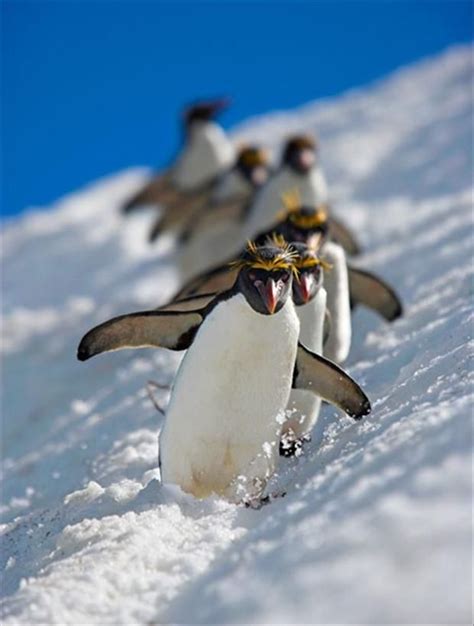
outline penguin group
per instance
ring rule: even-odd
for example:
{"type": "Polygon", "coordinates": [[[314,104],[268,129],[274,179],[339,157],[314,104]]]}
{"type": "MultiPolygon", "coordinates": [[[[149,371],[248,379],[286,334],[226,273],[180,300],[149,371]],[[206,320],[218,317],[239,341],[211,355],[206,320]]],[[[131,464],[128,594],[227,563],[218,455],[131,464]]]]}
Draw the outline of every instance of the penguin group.
{"type": "Polygon", "coordinates": [[[314,137],[303,135],[289,137],[283,146],[280,164],[275,168],[266,149],[257,145],[235,146],[215,119],[228,103],[223,99],[194,103],[184,111],[184,145],[176,161],[165,171],[157,174],[120,208],[125,216],[150,205],[156,212],[149,235],[150,245],[165,233],[174,237],[176,265],[180,286],[170,301],[156,309],[131,313],[108,320],[86,333],[78,347],[78,359],[83,361],[106,351],[153,347],[185,352],[174,381],[160,438],[159,459],[162,482],[179,486],[183,491],[202,499],[213,495],[251,506],[268,500],[267,486],[283,457],[299,456],[309,440],[324,400],[358,421],[372,411],[366,392],[341,368],[350,353],[353,308],[364,305],[390,323],[402,315],[402,303],[393,288],[373,273],[357,267],[348,259],[361,251],[356,236],[337,217],[329,201],[328,187],[318,159],[318,145],[314,137]]]}

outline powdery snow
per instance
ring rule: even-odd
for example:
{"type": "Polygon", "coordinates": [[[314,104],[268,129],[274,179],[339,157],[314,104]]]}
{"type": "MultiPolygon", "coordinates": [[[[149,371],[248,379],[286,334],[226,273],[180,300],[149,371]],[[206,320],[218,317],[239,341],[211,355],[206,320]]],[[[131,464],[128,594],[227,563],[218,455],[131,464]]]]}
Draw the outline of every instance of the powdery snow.
{"type": "MultiPolygon", "coordinates": [[[[181,355],[158,350],[109,354],[84,364],[75,360],[76,345],[85,330],[113,315],[158,305],[176,288],[169,240],[149,249],[144,239],[151,215],[121,220],[117,208],[148,176],[147,170],[130,170],[97,183],[56,203],[48,212],[30,212],[5,226],[2,234],[4,363],[3,612],[5,624],[289,623],[471,623],[471,379],[470,364],[472,325],[470,299],[472,228],[471,47],[459,47],[399,72],[373,86],[295,110],[251,120],[233,132],[236,139],[260,140],[274,149],[289,132],[314,129],[320,135],[323,162],[336,208],[359,232],[367,252],[357,262],[380,273],[399,288],[407,314],[391,326],[361,310],[354,315],[355,341],[348,368],[373,399],[373,413],[358,425],[327,407],[304,457],[282,463],[271,489],[287,490],[287,496],[256,512],[215,500],[198,501],[174,488],[158,486],[157,437],[162,421],[144,390],[147,379],[170,383],[181,355]]],[[[160,403],[166,404],[168,391],[156,391],[160,403]]]]}

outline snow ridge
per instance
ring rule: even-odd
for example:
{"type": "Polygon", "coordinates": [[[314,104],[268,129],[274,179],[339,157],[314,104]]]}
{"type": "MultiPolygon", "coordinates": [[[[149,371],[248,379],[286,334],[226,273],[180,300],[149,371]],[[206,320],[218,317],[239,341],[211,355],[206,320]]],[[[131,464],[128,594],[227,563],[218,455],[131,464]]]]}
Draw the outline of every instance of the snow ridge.
{"type": "MultiPolygon", "coordinates": [[[[283,623],[471,623],[470,547],[472,340],[471,273],[472,233],[472,48],[460,47],[397,72],[384,81],[333,99],[248,121],[233,132],[235,139],[261,141],[273,148],[292,131],[313,130],[320,136],[323,163],[337,211],[358,229],[366,250],[359,265],[373,269],[397,286],[405,303],[405,316],[390,326],[361,310],[355,314],[355,343],[348,368],[373,399],[373,413],[358,425],[326,408],[305,456],[282,464],[273,485],[289,494],[259,511],[247,511],[216,499],[198,501],[176,489],[158,487],[157,434],[162,423],[143,387],[149,378],[170,383],[181,356],[161,351],[110,354],[84,365],[75,360],[76,344],[85,330],[115,314],[158,305],[174,291],[173,259],[169,240],[149,249],[145,237],[150,215],[122,221],[116,209],[147,177],[147,170],[128,170],[62,199],[47,212],[31,212],[5,226],[2,236],[3,269],[4,451],[2,550],[2,613],[6,624],[283,623]]],[[[162,404],[168,399],[165,389],[157,394],[162,404]]]]}

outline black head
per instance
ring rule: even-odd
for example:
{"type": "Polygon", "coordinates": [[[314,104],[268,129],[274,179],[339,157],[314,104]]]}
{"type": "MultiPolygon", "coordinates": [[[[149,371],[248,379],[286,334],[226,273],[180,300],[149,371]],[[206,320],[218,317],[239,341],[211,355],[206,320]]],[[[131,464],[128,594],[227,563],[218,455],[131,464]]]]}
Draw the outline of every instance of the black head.
{"type": "Polygon", "coordinates": [[[304,243],[316,250],[322,245],[327,238],[329,233],[328,208],[326,204],[321,204],[309,206],[302,203],[298,190],[297,189],[286,192],[282,195],[282,199],[285,209],[281,216],[281,220],[276,229],[277,233],[283,236],[286,241],[295,241],[304,243]]]}
{"type": "Polygon", "coordinates": [[[293,264],[294,254],[291,248],[285,244],[281,246],[268,241],[267,245],[257,247],[254,243],[249,243],[246,250],[236,264],[240,269],[237,281],[237,287],[244,296],[251,307],[257,312],[264,315],[272,315],[281,310],[290,295],[293,276],[295,269],[293,264]]]}
{"type": "Polygon", "coordinates": [[[257,188],[261,186],[267,181],[269,174],[269,154],[264,150],[256,146],[247,146],[240,149],[237,159],[236,167],[242,174],[253,186],[257,188]]]}
{"type": "Polygon", "coordinates": [[[317,143],[312,137],[305,135],[291,137],[287,142],[284,148],[282,158],[282,164],[288,166],[294,171],[300,174],[304,174],[310,171],[316,162],[317,143]]]}
{"type": "Polygon", "coordinates": [[[304,244],[295,242],[291,244],[297,255],[294,262],[297,271],[292,284],[292,294],[295,305],[300,306],[309,302],[315,297],[323,283],[323,269],[328,267],[324,260],[319,258],[316,251],[304,244]]]}
{"type": "Polygon", "coordinates": [[[319,249],[327,238],[329,231],[327,212],[325,206],[320,205],[315,207],[303,206],[294,211],[288,212],[279,227],[279,233],[288,241],[296,241],[304,243],[314,249],[319,249]]]}
{"type": "Polygon", "coordinates": [[[203,101],[199,101],[187,107],[184,112],[184,119],[186,127],[188,127],[195,122],[199,121],[203,122],[212,120],[230,105],[230,100],[225,98],[203,101]]]}

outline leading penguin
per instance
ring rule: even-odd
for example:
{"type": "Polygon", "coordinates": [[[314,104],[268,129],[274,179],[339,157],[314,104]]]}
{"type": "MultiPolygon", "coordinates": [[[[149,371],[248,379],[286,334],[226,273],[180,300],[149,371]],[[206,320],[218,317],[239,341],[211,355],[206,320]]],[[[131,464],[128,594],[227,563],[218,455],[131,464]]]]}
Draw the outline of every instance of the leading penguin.
{"type": "Polygon", "coordinates": [[[149,240],[154,240],[162,230],[178,228],[192,211],[208,199],[212,183],[234,162],[235,152],[233,145],[222,128],[215,120],[216,116],[228,106],[229,102],[225,98],[207,101],[200,101],[189,106],[184,113],[184,147],[175,162],[163,173],[158,174],[127,202],[122,206],[122,211],[127,214],[146,205],[162,206],[162,213],[153,226],[149,240]]]}
{"type": "Polygon", "coordinates": [[[277,467],[283,416],[292,389],[308,389],[340,408],[356,420],[370,413],[370,402],[359,386],[338,366],[298,344],[299,324],[291,296],[294,254],[291,249],[272,246],[257,247],[250,244],[239,261],[237,278],[231,289],[215,298],[205,308],[188,311],[145,311],[115,318],[89,331],[79,343],[78,358],[83,361],[103,352],[127,348],[162,347],[174,350],[187,350],[176,376],[164,426],[160,438],[160,457],[163,482],[176,484],[184,491],[201,498],[215,494],[236,503],[253,502],[260,499],[267,483],[277,467]]]}

